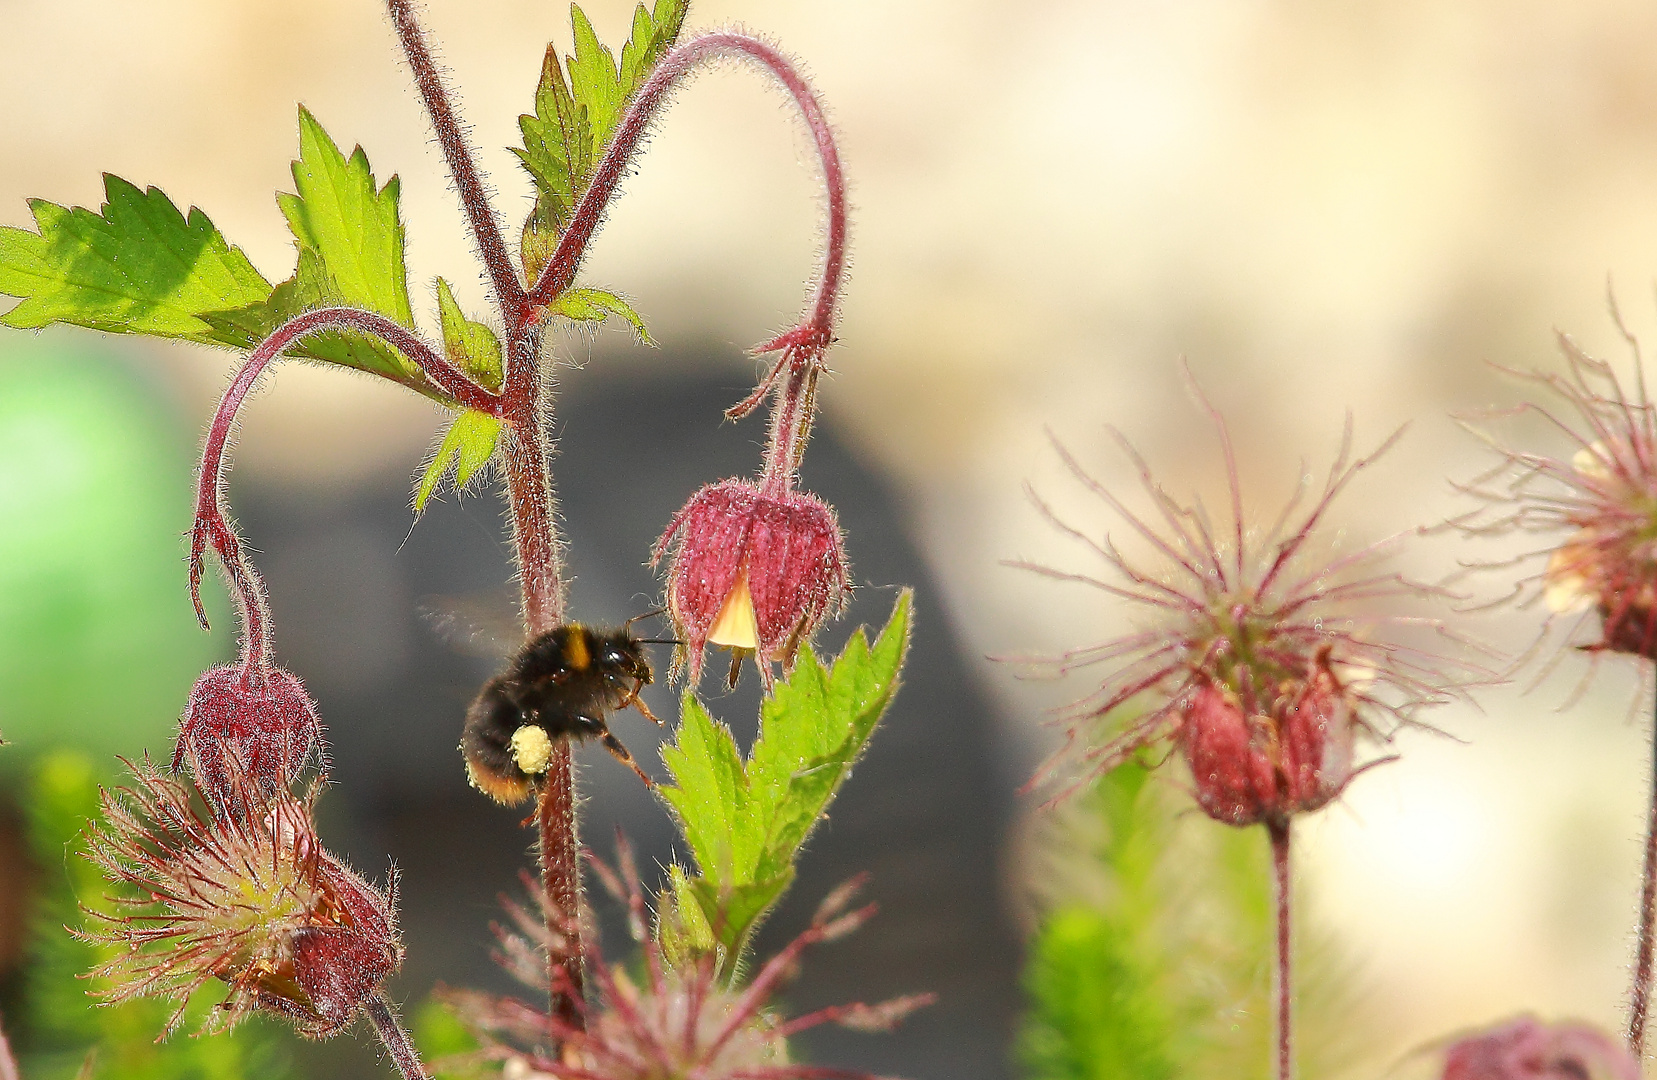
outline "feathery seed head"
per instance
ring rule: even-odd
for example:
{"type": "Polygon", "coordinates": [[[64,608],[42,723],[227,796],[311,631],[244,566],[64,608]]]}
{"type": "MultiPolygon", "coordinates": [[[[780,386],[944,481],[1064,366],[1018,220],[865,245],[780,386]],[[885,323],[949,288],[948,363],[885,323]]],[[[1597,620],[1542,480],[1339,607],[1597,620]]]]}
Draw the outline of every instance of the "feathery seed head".
{"type": "Polygon", "coordinates": [[[1544,542],[1501,565],[1533,566],[1518,583],[1512,600],[1522,608],[1542,602],[1552,627],[1560,616],[1573,616],[1568,633],[1573,644],[1593,653],[1625,653],[1657,660],[1657,416],[1646,390],[1637,342],[1623,330],[1635,353],[1636,380],[1632,390],[1624,386],[1609,363],[1589,356],[1566,335],[1559,339],[1568,364],[1565,374],[1507,372],[1543,388],[1568,407],[1563,417],[1535,402],[1473,418],[1486,421],[1534,413],[1569,440],[1569,459],[1511,449],[1477,428],[1470,428],[1502,456],[1498,467],[1460,488],[1485,504],[1454,523],[1472,536],[1539,536],[1544,542]]]}
{"type": "Polygon", "coordinates": [[[391,895],[370,885],[320,848],[308,803],[287,797],[261,810],[249,795],[235,812],[217,815],[199,813],[187,783],[161,775],[149,762],[133,768],[133,787],[103,794],[103,818],[90,832],[89,856],[118,888],[112,912],[88,912],[96,927],[83,933],[88,940],[119,946],[120,952],[91,973],[110,984],[98,993],[112,1004],[142,996],[171,997],[179,1003],[162,1035],[176,1029],[190,995],[213,978],[230,985],[229,996],[207,1022],[210,1029],[233,1026],[253,1010],[264,1010],[287,1018],[308,1038],[328,1037],[344,1029],[401,959],[391,895]]]}
{"type": "Polygon", "coordinates": [[[1151,744],[1170,738],[1187,760],[1199,805],[1217,821],[1244,826],[1318,809],[1339,795],[1357,772],[1355,744],[1360,733],[1384,737],[1422,707],[1444,701],[1467,671],[1430,649],[1412,645],[1393,632],[1408,626],[1442,631],[1435,620],[1396,615],[1397,603],[1444,595],[1381,565],[1397,538],[1320,559],[1317,541],[1335,497],[1397,439],[1396,434],[1368,457],[1352,458],[1350,417],[1337,458],[1316,498],[1302,508],[1308,477],[1268,531],[1255,531],[1247,524],[1230,437],[1218,413],[1204,403],[1220,435],[1229,483],[1231,521],[1216,530],[1200,503],[1182,504],[1157,483],[1139,453],[1116,432],[1154,509],[1154,520],[1139,516],[1054,441],[1067,469],[1150,547],[1162,564],[1157,570],[1128,561],[1108,535],[1099,540],[1066,523],[1032,489],[1031,498],[1047,520],[1105,561],[1110,577],[1072,573],[1022,561],[1010,563],[1056,579],[1086,583],[1148,615],[1138,632],[1041,661],[1059,674],[1097,666],[1106,670],[1097,689],[1062,712],[1070,743],[1044,765],[1033,784],[1075,757],[1086,767],[1083,779],[1109,770],[1151,744]],[[1137,701],[1144,711],[1124,729],[1111,727],[1122,709],[1137,701]]]}

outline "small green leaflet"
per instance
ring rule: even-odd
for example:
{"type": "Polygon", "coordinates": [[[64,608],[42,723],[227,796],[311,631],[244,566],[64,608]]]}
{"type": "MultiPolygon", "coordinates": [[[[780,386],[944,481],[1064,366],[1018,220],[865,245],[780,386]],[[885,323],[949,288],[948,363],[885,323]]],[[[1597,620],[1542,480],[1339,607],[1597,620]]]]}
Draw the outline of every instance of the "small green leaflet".
{"type": "MultiPolygon", "coordinates": [[[[404,230],[399,217],[400,183],[395,175],[379,188],[360,145],[348,159],[314,117],[303,107],[299,108],[300,156],[292,165],[296,194],[278,194],[278,202],[295,238],[299,261],[294,276],[276,287],[266,302],[218,315],[220,325],[241,329],[245,344],[252,345],[294,315],[323,306],[347,305],[375,312],[413,329],[404,252],[404,230]]],[[[329,332],[309,337],[290,353],[368,371],[399,381],[435,399],[445,400],[412,362],[377,340],[347,332],[329,332]]]]}
{"type": "Polygon", "coordinates": [[[560,294],[546,310],[574,321],[589,322],[601,322],[610,315],[616,315],[628,321],[642,344],[655,345],[640,315],[625,301],[613,293],[593,288],[571,288],[560,294]]]}
{"type": "Polygon", "coordinates": [[[416,512],[420,512],[452,466],[454,471],[456,491],[463,490],[475,474],[492,458],[500,434],[501,422],[490,414],[478,410],[466,409],[456,417],[443,437],[435,454],[416,486],[413,501],[416,512]]]}
{"type": "Polygon", "coordinates": [[[0,324],[34,330],[58,321],[108,332],[128,332],[214,344],[241,344],[203,317],[216,310],[263,302],[272,289],[238,247],[231,246],[203,212],[192,207],[187,217],[155,186],[143,191],[117,176],[104,174],[105,202],[99,215],[80,207],[69,209],[41,199],[29,202],[39,233],[17,228],[0,228],[0,292],[23,300],[0,318],[0,324]]]}
{"type": "Polygon", "coordinates": [[[534,282],[569,221],[573,208],[588,186],[593,170],[619,124],[627,104],[665,52],[674,44],[682,27],[689,0],[656,0],[653,11],[640,2],[635,11],[631,37],[624,47],[619,67],[610,49],[599,42],[589,20],[576,4],[571,8],[576,53],[561,63],[554,46],[547,47],[535,100],[535,112],[519,117],[524,146],[513,149],[537,184],[537,203],[526,224],[520,252],[527,278],[534,282]]]}
{"type": "Polygon", "coordinates": [[[503,379],[502,350],[498,339],[490,327],[483,323],[465,319],[446,280],[440,277],[435,280],[445,356],[448,360],[478,383],[491,391],[499,392],[503,379]]]}
{"type": "Polygon", "coordinates": [[[827,670],[809,648],[802,649],[792,676],[777,685],[762,707],[760,734],[745,763],[728,728],[713,720],[692,692],[685,695],[675,743],[662,751],[676,784],[660,788],[662,795],[675,811],[700,873],[675,892],[693,894],[732,965],[750,932],[792,882],[796,855],[854,765],[895,692],[909,635],[912,593],[902,592],[887,625],[871,648],[861,627],[827,670]]]}
{"type": "MultiPolygon", "coordinates": [[[[453,468],[456,490],[463,490],[475,474],[492,458],[500,433],[500,421],[486,412],[467,409],[454,419],[416,485],[413,500],[415,511],[420,513],[447,473],[453,468]]],[[[498,392],[503,380],[502,354],[498,339],[488,325],[465,318],[446,280],[440,277],[435,282],[445,353],[448,360],[486,388],[498,392]]]]}
{"type": "Polygon", "coordinates": [[[309,111],[299,108],[300,158],[291,166],[297,194],[278,194],[278,202],[301,250],[313,251],[319,259],[314,269],[322,275],[340,301],[383,314],[405,326],[413,327],[404,256],[404,229],[399,218],[400,179],[393,175],[378,192],[365,152],[358,146],[348,160],[309,111]]]}

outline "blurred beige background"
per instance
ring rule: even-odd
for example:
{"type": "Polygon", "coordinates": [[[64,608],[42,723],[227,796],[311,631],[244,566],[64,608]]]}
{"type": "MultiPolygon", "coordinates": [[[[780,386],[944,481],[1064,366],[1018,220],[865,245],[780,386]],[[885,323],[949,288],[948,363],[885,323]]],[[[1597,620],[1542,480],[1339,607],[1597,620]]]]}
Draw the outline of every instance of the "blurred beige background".
{"type": "MultiPolygon", "coordinates": [[[[1483,460],[1445,412],[1513,400],[1517,391],[1481,363],[1556,367],[1553,328],[1568,329],[1599,355],[1626,356],[1604,311],[1608,278],[1635,328],[1657,342],[1657,10],[1631,0],[1442,3],[1192,2],[906,3],[705,0],[693,6],[693,26],[740,21],[800,55],[834,111],[854,188],[853,267],[825,410],[908,492],[912,529],[944,580],[961,633],[979,653],[1052,649],[1113,633],[1125,618],[1082,591],[1038,584],[996,563],[1015,554],[1085,569],[1084,555],[1041,526],[1019,491],[1029,478],[1080,518],[1103,521],[1060,477],[1043,424],[1114,486],[1133,480],[1102,429],[1119,424],[1176,490],[1219,491],[1213,437],[1182,391],[1174,362],[1182,353],[1232,423],[1253,500],[1274,512],[1302,461],[1325,465],[1348,407],[1365,443],[1410,420],[1409,438],[1345,503],[1343,523],[1360,534],[1391,532],[1456,512],[1445,476],[1470,476],[1483,460]]],[[[1405,734],[1401,761],[1362,778],[1347,799],[1305,828],[1305,882],[1314,915],[1343,934],[1372,989],[1370,1013],[1396,1054],[1451,1029],[1529,1009],[1619,1024],[1648,760],[1646,725],[1629,720],[1640,683],[1629,666],[1610,663],[1582,705],[1556,713],[1568,685],[1482,695],[1483,711],[1445,710],[1434,721],[1465,742],[1405,734]]],[[[97,206],[103,169],[200,206],[274,281],[290,271],[292,250],[270,192],[290,185],[295,101],[303,101],[342,143],[363,142],[379,176],[402,175],[412,281],[421,296],[441,271],[475,311],[484,301],[459,215],[387,23],[371,0],[258,4],[227,0],[5,2],[0,8],[0,222],[27,224],[24,196],[97,206]]],[[[586,278],[632,295],[664,345],[648,362],[673,363],[676,344],[713,341],[744,347],[791,322],[814,260],[818,215],[809,147],[774,92],[748,72],[712,71],[683,91],[593,251],[586,278]]],[[[237,467],[297,488],[420,458],[439,419],[423,402],[339,373],[290,368],[252,409],[237,467]]],[[[428,19],[509,218],[527,208],[528,182],[508,155],[548,37],[569,33],[561,4],[474,0],[432,4],[428,19]]],[[[1007,669],[983,663],[979,675],[1004,701],[1008,770],[1021,773],[1042,753],[1039,710],[1065,699],[1065,687],[1015,685],[1007,669]]],[[[206,414],[233,359],[226,353],[151,347],[191,410],[206,414]]],[[[623,36],[632,4],[594,0],[586,6],[606,40],[623,36]]],[[[1437,578],[1464,551],[1443,539],[1418,549],[1415,572],[1437,578]]],[[[572,355],[627,350],[621,333],[565,342],[572,355]]],[[[1529,637],[1531,614],[1479,630],[1510,645],[1529,637]]]]}

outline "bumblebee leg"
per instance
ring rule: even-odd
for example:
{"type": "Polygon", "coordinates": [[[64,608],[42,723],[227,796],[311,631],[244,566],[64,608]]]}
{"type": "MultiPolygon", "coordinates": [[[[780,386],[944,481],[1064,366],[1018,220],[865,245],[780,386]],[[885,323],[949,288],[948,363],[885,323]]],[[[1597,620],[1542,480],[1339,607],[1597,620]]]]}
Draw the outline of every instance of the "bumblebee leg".
{"type": "Polygon", "coordinates": [[[654,787],[655,783],[637,764],[627,749],[612,733],[605,731],[600,737],[602,744],[613,756],[633,770],[637,774],[647,787],[654,787]]]}
{"type": "Polygon", "coordinates": [[[639,695],[642,685],[634,688],[628,703],[639,711],[648,719],[658,726],[663,726],[664,721],[653,714],[639,695]]]}

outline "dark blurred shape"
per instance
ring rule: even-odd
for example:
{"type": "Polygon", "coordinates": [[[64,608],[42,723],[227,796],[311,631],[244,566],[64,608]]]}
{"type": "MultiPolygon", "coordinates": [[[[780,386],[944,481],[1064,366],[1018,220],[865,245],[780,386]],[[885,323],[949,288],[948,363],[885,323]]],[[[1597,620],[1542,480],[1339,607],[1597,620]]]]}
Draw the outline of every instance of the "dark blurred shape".
{"type": "MultiPolygon", "coordinates": [[[[519,827],[521,811],[502,809],[467,788],[457,746],[466,704],[497,666],[443,644],[416,612],[422,600],[445,596],[487,600],[508,621],[516,610],[499,499],[483,496],[433,505],[409,535],[408,477],[393,474],[357,489],[299,494],[237,486],[231,501],[270,587],[278,660],[299,674],[320,704],[333,753],[335,781],[319,809],[324,837],[372,877],[382,873],[388,853],[399,864],[408,962],[395,995],[412,1004],[436,981],[508,991],[511,985],[488,961],[488,924],[531,856],[532,833],[519,827]]],[[[857,588],[848,616],[819,634],[819,651],[834,652],[858,623],[882,626],[902,584],[917,587],[915,642],[896,703],[801,862],[799,879],[757,942],[761,954],[774,951],[808,924],[811,910],[834,886],[862,870],[873,873],[868,895],[882,910],[860,933],[817,951],[788,995],[791,1011],[930,990],[941,999],[888,1037],[821,1030],[800,1043],[812,1061],[922,1079],[1003,1078],[1017,1003],[1018,948],[1000,901],[1000,852],[1013,801],[992,765],[991,709],[973,684],[926,568],[903,530],[899,498],[822,424],[805,459],[802,485],[838,508],[857,588]]],[[[702,483],[757,471],[761,423],[721,424],[721,411],[748,390],[738,378],[686,372],[683,358],[652,357],[657,373],[610,369],[561,374],[554,467],[569,546],[572,617],[611,626],[658,605],[661,586],[645,564],[649,549],[675,510],[702,483]]],[[[587,843],[607,856],[618,825],[636,844],[649,882],[651,861],[686,860],[667,812],[623,765],[592,745],[581,750],[587,843]]],[[[751,673],[736,693],[719,698],[717,679],[703,680],[710,707],[747,744],[753,738],[760,686],[751,673]]],[[[648,771],[664,776],[650,724],[619,714],[617,732],[648,771]]],[[[340,1075],[368,1064],[368,1050],[319,1048],[307,1071],[340,1075]]],[[[671,719],[677,692],[658,683],[645,694],[653,710],[671,719]]],[[[663,647],[653,659],[663,673],[670,657],[663,647]]]]}

